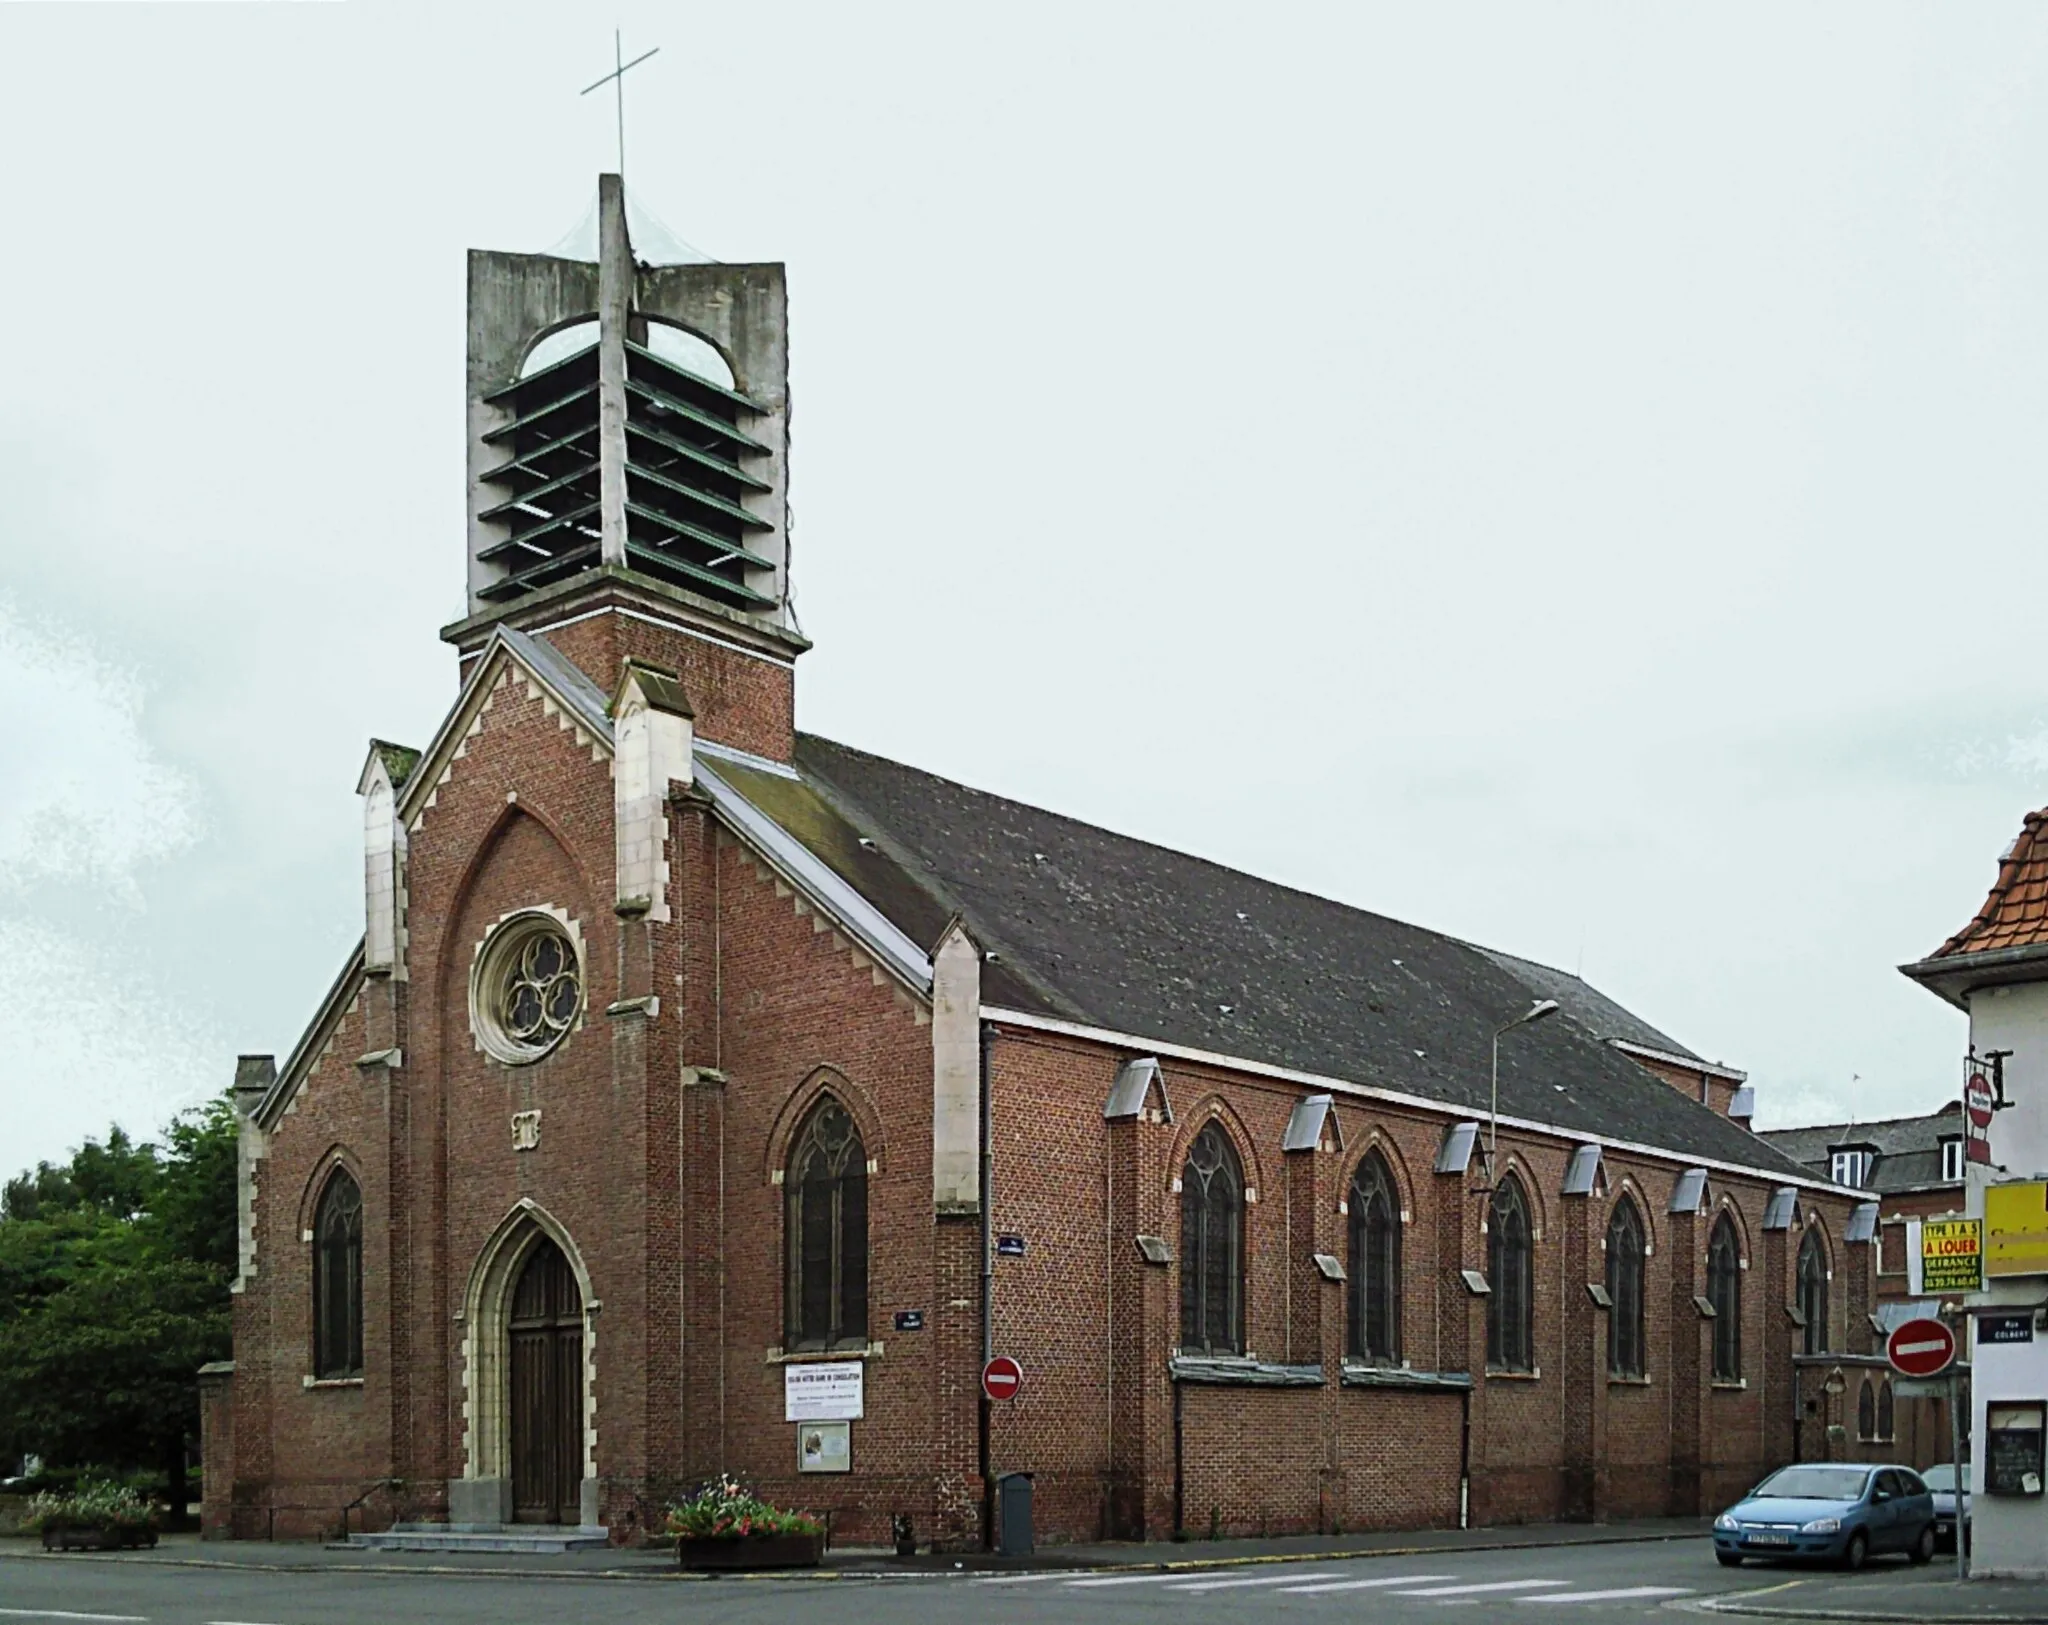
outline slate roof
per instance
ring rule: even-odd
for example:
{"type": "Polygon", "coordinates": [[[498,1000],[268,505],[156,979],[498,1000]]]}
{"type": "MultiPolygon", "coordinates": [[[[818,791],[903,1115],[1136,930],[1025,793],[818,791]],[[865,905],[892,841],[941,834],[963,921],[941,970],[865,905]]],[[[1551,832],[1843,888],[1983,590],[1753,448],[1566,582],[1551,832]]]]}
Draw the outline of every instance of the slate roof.
{"type": "Polygon", "coordinates": [[[1527,1005],[1537,980],[1570,993],[1563,1016],[1516,1032],[1501,1044],[1502,1114],[1785,1176],[1804,1172],[1759,1138],[1657,1079],[1603,1042],[1623,1020],[1649,1047],[1688,1052],[1575,977],[927,774],[812,735],[798,735],[795,778],[720,760],[718,774],[928,951],[957,914],[991,955],[982,986],[986,1003],[1323,1076],[1411,1093],[1466,1115],[1486,1113],[1491,1033],[1527,1005]]]}
{"type": "Polygon", "coordinates": [[[1591,1036],[1603,1040],[1618,1040],[1687,1060],[1702,1061],[1699,1056],[1577,976],[1518,956],[1480,947],[1481,951],[1524,984],[1534,998],[1557,1000],[1563,1017],[1577,1021],[1591,1036]]]}
{"type": "Polygon", "coordinates": [[[1877,1154],[1865,1187],[1878,1194],[1889,1194],[1932,1185],[1961,1183],[1942,1179],[1940,1146],[1943,1139],[1959,1137],[1963,1130],[1960,1100],[1950,1100],[1934,1113],[1862,1123],[1827,1124],[1762,1132],[1761,1136],[1786,1155],[1827,1179],[1832,1151],[1836,1147],[1874,1147],[1877,1154]]]}
{"type": "Polygon", "coordinates": [[[1936,959],[2048,944],[2048,843],[2042,833],[2048,809],[2026,814],[2021,833],[2002,858],[1996,880],[1976,916],[1929,957],[1936,959]]]}

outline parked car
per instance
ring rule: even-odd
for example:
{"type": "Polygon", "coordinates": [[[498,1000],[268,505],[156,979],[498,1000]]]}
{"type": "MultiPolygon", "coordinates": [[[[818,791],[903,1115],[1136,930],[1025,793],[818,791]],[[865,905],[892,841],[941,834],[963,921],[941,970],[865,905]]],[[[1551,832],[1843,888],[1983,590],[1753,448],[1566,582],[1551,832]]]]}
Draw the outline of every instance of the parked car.
{"type": "MultiPolygon", "coordinates": [[[[1935,1519],[1935,1531],[1937,1546],[1953,1551],[1957,1537],[1958,1521],[1957,1470],[1953,1464],[1938,1464],[1927,1469],[1920,1475],[1932,1493],[1935,1519]]],[[[1960,1522],[1964,1544],[1968,1548],[1970,1519],[1969,1494],[1965,1483],[1961,1498],[1962,1505],[1960,1522]]],[[[1967,1480],[1967,1466],[1963,1473],[1967,1480]]]]}
{"type": "Polygon", "coordinates": [[[1934,1497],[1918,1474],[1901,1466],[1816,1462],[1785,1467],[1770,1475],[1746,1497],[1715,1519],[1713,1537],[1717,1562],[1737,1567],[1745,1557],[1830,1559],[1856,1570],[1871,1554],[1902,1553],[1915,1563],[1928,1563],[1936,1547],[1934,1497]]]}

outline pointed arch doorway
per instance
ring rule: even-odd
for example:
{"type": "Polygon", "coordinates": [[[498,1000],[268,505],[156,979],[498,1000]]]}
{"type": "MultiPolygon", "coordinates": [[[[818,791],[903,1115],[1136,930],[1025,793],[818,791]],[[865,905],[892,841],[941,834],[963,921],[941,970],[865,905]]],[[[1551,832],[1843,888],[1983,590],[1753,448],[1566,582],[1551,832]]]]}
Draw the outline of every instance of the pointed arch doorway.
{"type": "Polygon", "coordinates": [[[509,1321],[510,1361],[509,1423],[513,1516],[518,1523],[579,1524],[583,1473],[584,1318],[582,1296],[569,1261],[553,1239],[543,1238],[525,1258],[512,1298],[509,1321]]]}

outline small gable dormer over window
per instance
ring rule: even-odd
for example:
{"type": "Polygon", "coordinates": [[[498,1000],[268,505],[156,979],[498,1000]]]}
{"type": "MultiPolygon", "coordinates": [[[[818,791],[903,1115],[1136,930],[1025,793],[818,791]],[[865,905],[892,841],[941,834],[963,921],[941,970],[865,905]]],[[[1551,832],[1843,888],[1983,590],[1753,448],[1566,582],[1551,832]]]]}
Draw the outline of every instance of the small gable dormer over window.
{"type": "Polygon", "coordinates": [[[1957,1136],[1941,1140],[1941,1180],[1945,1183],[1961,1183],[1964,1178],[1965,1152],[1963,1140],[1957,1136]]]}
{"type": "Polygon", "coordinates": [[[1830,1153],[1830,1177],[1834,1183],[1861,1188],[1867,1184],[1875,1161],[1875,1149],[1865,1145],[1833,1147],[1830,1153]]]}

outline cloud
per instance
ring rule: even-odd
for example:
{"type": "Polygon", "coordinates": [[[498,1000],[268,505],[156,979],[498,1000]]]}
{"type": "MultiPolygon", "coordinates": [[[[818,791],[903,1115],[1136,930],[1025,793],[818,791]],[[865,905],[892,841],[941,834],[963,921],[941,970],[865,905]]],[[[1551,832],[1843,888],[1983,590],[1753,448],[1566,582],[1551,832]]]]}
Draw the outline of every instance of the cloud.
{"type": "Polygon", "coordinates": [[[0,894],[57,881],[135,905],[141,901],[135,878],[142,867],[190,844],[200,832],[199,798],[190,778],[155,760],[141,728],[143,690],[139,680],[102,660],[83,641],[48,627],[32,627],[0,599],[0,763],[0,894]]]}
{"type": "Polygon", "coordinates": [[[114,1122],[140,1137],[153,1134],[174,1112],[202,1101],[224,1083],[214,1058],[223,1047],[186,1005],[149,985],[144,968],[113,961],[101,948],[41,924],[0,917],[0,971],[10,990],[11,1028],[5,1072],[0,1074],[0,1117],[9,1127],[0,1141],[0,1178],[33,1161],[55,1157],[88,1136],[101,1137],[114,1122]]]}
{"type": "Polygon", "coordinates": [[[143,686],[77,638],[47,624],[31,626],[0,599],[0,888],[0,984],[8,988],[11,1031],[0,1077],[0,1177],[119,1123],[138,1134],[151,1133],[172,1113],[205,1097],[221,1047],[192,1005],[167,991],[138,933],[108,928],[107,912],[129,917],[144,908],[143,882],[151,866],[192,845],[202,828],[202,802],[190,778],[158,759],[143,732],[143,686]]]}

